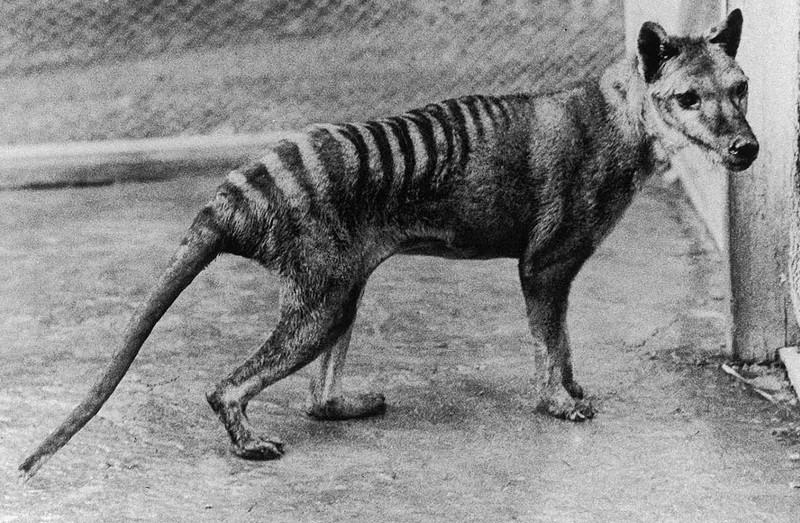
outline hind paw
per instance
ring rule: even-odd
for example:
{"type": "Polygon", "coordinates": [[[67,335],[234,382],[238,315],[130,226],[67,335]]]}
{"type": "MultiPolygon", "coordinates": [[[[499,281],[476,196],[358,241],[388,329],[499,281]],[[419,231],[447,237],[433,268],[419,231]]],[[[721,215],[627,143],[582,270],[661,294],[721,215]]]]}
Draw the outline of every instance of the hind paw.
{"type": "Polygon", "coordinates": [[[379,415],[385,412],[386,408],[385,398],[383,394],[377,393],[365,393],[367,394],[347,395],[339,396],[328,400],[322,403],[308,405],[305,412],[308,416],[318,420],[341,420],[366,417],[379,415]]]}
{"type": "Polygon", "coordinates": [[[278,459],[284,454],[284,445],[278,438],[267,438],[255,437],[241,443],[231,445],[231,452],[239,457],[247,460],[260,461],[278,459]]]}

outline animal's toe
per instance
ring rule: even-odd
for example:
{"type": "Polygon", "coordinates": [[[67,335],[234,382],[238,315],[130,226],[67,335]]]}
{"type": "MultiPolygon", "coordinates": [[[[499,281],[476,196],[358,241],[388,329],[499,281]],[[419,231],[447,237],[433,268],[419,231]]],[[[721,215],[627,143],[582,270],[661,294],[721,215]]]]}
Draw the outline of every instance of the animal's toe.
{"type": "Polygon", "coordinates": [[[578,422],[587,420],[593,418],[596,413],[595,408],[588,402],[581,401],[576,403],[574,407],[567,412],[565,418],[570,421],[574,421],[578,422]]]}
{"type": "Polygon", "coordinates": [[[539,406],[539,410],[545,412],[554,417],[571,421],[583,421],[593,418],[596,412],[591,403],[585,400],[576,399],[563,387],[556,387],[550,393],[545,395],[539,406]]]}

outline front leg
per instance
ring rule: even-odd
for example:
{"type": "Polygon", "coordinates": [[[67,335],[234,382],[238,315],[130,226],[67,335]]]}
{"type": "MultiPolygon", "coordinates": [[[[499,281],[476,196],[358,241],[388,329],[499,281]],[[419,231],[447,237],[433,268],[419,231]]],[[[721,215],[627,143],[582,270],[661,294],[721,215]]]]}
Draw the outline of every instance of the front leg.
{"type": "Polygon", "coordinates": [[[523,293],[525,298],[530,331],[533,337],[533,354],[535,369],[535,383],[539,396],[537,409],[556,417],[576,421],[582,421],[593,417],[596,412],[588,401],[583,401],[583,389],[574,381],[566,322],[568,295],[572,279],[578,270],[570,271],[560,267],[535,273],[530,266],[520,266],[520,273],[523,293]]]}

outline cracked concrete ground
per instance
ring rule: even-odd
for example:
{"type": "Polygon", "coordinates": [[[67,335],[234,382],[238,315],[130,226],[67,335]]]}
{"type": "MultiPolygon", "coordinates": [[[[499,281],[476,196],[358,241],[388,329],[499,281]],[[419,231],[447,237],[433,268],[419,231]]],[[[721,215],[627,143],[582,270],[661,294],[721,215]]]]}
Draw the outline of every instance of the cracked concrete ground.
{"type": "Polygon", "coordinates": [[[569,315],[576,375],[600,411],[596,419],[576,425],[532,413],[528,389],[527,330],[512,260],[474,262],[398,256],[379,268],[368,286],[355,330],[345,387],[385,392],[389,411],[380,418],[336,423],[311,421],[301,411],[310,373],[308,368],[266,390],[252,402],[248,413],[255,425],[282,437],[289,451],[280,462],[248,463],[228,455],[224,432],[206,404],[202,393],[255,348],[277,320],[275,278],[249,262],[231,256],[217,261],[196,280],[159,324],[123,383],[96,419],[24,486],[16,482],[16,468],[22,457],[64,417],[103,368],[133,310],[165,264],[194,213],[210,195],[219,178],[200,177],[145,184],[122,184],[95,188],[1,193],[0,290],[0,521],[512,521],[796,521],[800,498],[796,443],[775,439],[772,428],[799,421],[796,411],[768,403],[721,373],[725,298],[720,264],[679,191],[652,182],[575,282],[569,315]]]}

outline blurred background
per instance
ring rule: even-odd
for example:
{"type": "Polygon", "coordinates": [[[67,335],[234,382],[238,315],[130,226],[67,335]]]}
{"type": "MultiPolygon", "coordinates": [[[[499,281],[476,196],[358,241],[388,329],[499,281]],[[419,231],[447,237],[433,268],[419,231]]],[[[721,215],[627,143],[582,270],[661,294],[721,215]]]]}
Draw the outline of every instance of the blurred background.
{"type": "Polygon", "coordinates": [[[0,11],[0,145],[195,135],[257,133],[296,127],[310,122],[356,120],[400,112],[429,102],[465,94],[555,89],[599,72],[623,55],[623,9],[621,0],[139,0],[3,0],[0,11]]]}

